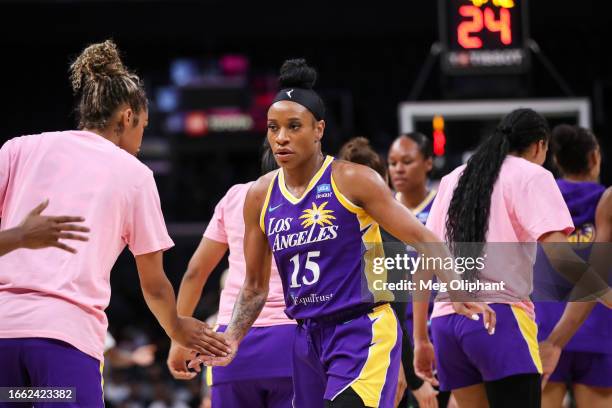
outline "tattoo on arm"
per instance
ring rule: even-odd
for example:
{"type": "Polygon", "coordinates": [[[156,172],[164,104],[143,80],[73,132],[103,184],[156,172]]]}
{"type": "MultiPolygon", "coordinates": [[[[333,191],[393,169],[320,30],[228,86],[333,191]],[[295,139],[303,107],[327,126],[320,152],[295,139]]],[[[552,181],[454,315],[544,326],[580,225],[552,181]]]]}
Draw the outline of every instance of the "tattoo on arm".
{"type": "Polygon", "coordinates": [[[267,296],[267,291],[251,288],[245,286],[241,290],[233,310],[232,317],[226,332],[230,337],[239,341],[242,340],[260,313],[264,306],[267,296]]]}

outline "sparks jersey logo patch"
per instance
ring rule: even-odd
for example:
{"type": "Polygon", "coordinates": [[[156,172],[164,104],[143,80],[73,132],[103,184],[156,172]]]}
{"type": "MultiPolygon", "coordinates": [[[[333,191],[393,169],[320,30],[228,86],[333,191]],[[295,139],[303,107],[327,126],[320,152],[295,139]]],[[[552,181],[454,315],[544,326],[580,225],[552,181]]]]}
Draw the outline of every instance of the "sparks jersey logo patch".
{"type": "Polygon", "coordinates": [[[330,210],[325,209],[328,203],[327,201],[318,206],[314,203],[312,203],[312,209],[303,210],[303,214],[298,218],[303,220],[301,224],[303,228],[307,228],[315,224],[317,224],[322,227],[326,225],[334,225],[331,221],[336,219],[336,217],[332,215],[334,211],[330,210]]]}

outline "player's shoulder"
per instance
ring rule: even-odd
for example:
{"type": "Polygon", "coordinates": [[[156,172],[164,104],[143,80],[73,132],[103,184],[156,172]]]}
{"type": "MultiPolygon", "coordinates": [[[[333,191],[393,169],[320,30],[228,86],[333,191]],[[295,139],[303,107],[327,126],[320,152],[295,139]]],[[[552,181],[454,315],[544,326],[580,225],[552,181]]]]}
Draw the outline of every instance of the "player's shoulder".
{"type": "Polygon", "coordinates": [[[249,183],[247,198],[254,199],[263,203],[270,187],[273,182],[276,178],[276,176],[280,170],[276,169],[264,175],[263,175],[253,182],[249,183]]]}
{"type": "Polygon", "coordinates": [[[605,190],[601,196],[597,207],[597,211],[603,211],[609,214],[612,214],[612,185],[605,190]]]}
{"type": "Polygon", "coordinates": [[[342,182],[342,181],[350,183],[355,182],[363,182],[369,180],[380,179],[380,175],[374,170],[368,166],[339,159],[335,159],[332,163],[332,175],[336,181],[342,182]]]}
{"type": "Polygon", "coordinates": [[[507,170],[503,173],[508,174],[508,178],[520,180],[529,180],[533,178],[546,178],[555,179],[552,173],[541,165],[530,161],[521,157],[510,155],[508,155],[502,166],[502,170],[507,170]]]}
{"type": "Polygon", "coordinates": [[[228,204],[231,204],[235,202],[244,202],[246,196],[250,188],[256,181],[250,181],[252,182],[234,184],[229,188],[223,197],[220,202],[228,204]]]}
{"type": "MultiPolygon", "coordinates": [[[[38,134],[31,134],[12,137],[2,144],[2,147],[6,149],[19,149],[29,144],[33,144],[41,140],[45,136],[50,133],[40,133],[38,134]]],[[[51,133],[57,133],[56,131],[51,133]]]]}

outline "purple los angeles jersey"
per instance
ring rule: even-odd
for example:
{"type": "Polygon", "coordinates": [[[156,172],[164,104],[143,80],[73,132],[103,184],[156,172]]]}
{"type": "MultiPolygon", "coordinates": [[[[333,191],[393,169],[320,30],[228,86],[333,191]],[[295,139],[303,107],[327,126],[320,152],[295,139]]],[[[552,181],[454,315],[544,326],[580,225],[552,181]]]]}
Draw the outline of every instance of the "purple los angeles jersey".
{"type": "Polygon", "coordinates": [[[373,270],[368,264],[369,255],[362,264],[363,255],[367,252],[373,256],[382,251],[379,227],[363,209],[351,203],[338,189],[332,177],[332,167],[333,157],[327,156],[323,165],[310,182],[301,198],[294,197],[286,188],[283,171],[279,170],[270,185],[260,218],[260,225],[267,237],[282,281],[285,296],[286,314],[292,319],[307,319],[333,314],[364,303],[373,303],[383,300],[393,300],[388,292],[371,292],[371,277],[364,272],[373,270]]]}
{"type": "MultiPolygon", "coordinates": [[[[574,244],[584,244],[585,246],[575,251],[584,259],[588,259],[590,252],[590,244],[595,240],[595,214],[598,203],[606,188],[598,183],[586,182],[571,182],[559,178],[557,183],[571,214],[576,230],[568,237],[568,241],[574,244]]],[[[564,349],[570,351],[594,352],[612,354],[612,343],[609,338],[612,333],[612,312],[601,305],[597,304],[587,319],[564,349]]],[[[536,306],[536,318],[539,328],[538,336],[540,340],[547,338],[563,313],[566,303],[562,302],[538,302],[536,306]]],[[[546,268],[546,270],[553,270],[546,259],[539,257],[534,268],[546,268]]],[[[553,272],[541,276],[558,277],[557,285],[561,288],[564,282],[553,272]]],[[[564,290],[569,293],[571,287],[566,284],[564,290]]],[[[539,269],[536,269],[536,276],[543,272],[539,269]]]]}

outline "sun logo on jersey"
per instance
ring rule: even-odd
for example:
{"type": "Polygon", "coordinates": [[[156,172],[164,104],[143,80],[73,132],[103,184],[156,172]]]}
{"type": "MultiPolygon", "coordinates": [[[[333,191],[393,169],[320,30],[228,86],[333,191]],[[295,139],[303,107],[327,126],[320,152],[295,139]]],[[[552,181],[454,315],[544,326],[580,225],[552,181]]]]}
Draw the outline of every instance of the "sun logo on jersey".
{"type": "Polygon", "coordinates": [[[577,227],[573,233],[568,237],[568,241],[572,243],[581,244],[585,244],[592,243],[595,238],[595,227],[592,223],[588,223],[581,226],[577,227]]]}
{"type": "Polygon", "coordinates": [[[333,210],[326,210],[325,208],[329,201],[325,201],[318,207],[313,201],[312,205],[312,209],[303,210],[303,214],[298,218],[303,220],[301,224],[303,228],[307,228],[316,224],[322,227],[326,225],[333,225],[332,220],[336,219],[336,217],[332,215],[333,210]]]}

